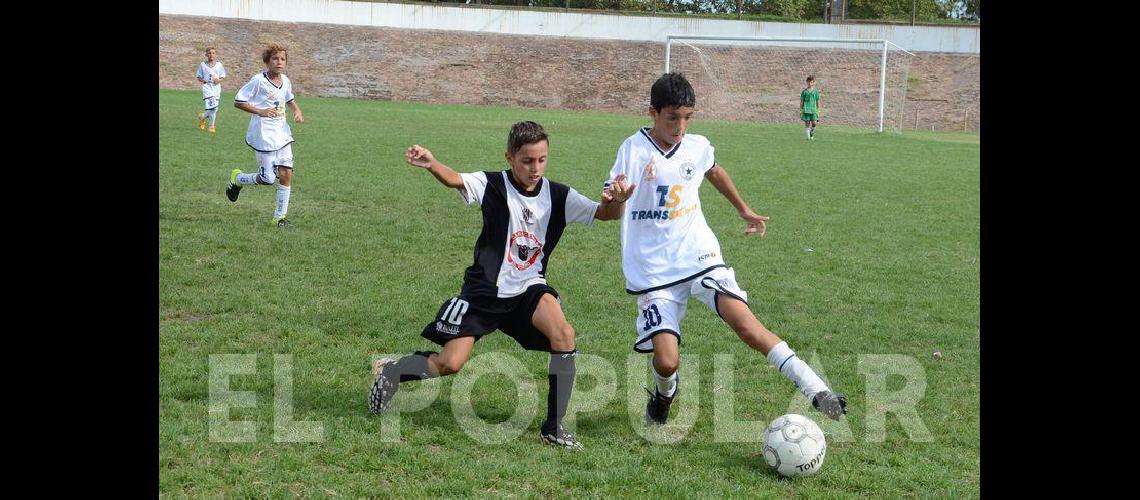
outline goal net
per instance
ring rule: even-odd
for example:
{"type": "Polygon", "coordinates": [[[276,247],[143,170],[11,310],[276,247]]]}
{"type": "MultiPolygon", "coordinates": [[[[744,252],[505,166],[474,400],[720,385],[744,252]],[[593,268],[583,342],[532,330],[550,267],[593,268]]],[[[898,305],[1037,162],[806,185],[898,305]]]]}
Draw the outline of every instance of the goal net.
{"type": "Polygon", "coordinates": [[[808,76],[814,76],[816,88],[821,92],[821,123],[871,128],[901,132],[909,69],[913,55],[887,40],[790,37],[671,36],[667,38],[665,70],[684,73],[696,90],[698,107],[702,115],[719,119],[787,123],[800,121],[800,93],[808,76]]]}

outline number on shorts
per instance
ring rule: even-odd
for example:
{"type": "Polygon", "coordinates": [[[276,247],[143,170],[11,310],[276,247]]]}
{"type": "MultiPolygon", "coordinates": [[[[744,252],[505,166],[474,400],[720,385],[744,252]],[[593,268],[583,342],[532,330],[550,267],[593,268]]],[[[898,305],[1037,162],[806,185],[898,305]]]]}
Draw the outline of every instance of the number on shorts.
{"type": "Polygon", "coordinates": [[[459,325],[462,323],[462,319],[469,307],[469,303],[462,299],[456,297],[451,299],[451,301],[446,309],[441,316],[441,319],[445,320],[449,323],[455,325],[459,325]]]}
{"type": "Polygon", "coordinates": [[[662,321],[661,316],[656,305],[654,304],[643,310],[643,315],[646,321],[646,323],[642,330],[647,331],[656,326],[660,325],[662,321]]]}

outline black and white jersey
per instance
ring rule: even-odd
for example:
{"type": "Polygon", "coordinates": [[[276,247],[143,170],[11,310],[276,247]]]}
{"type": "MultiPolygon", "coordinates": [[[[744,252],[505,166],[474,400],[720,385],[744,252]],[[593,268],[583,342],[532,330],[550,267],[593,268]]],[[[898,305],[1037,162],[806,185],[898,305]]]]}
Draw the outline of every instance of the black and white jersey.
{"type": "Polygon", "coordinates": [[[467,204],[480,203],[483,216],[483,227],[474,249],[474,263],[466,269],[462,293],[466,296],[491,296],[504,298],[518,296],[533,284],[546,284],[545,273],[548,261],[568,223],[592,224],[599,205],[568,186],[543,178],[533,192],[527,193],[512,178],[509,171],[462,173],[464,187],[458,191],[467,204]]]}

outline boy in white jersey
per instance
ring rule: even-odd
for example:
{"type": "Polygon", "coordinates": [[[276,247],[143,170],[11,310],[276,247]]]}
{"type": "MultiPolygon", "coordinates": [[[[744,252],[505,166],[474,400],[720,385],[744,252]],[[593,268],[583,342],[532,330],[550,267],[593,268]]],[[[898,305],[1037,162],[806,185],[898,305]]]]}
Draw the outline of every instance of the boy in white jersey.
{"type": "Polygon", "coordinates": [[[202,93],[204,104],[204,111],[198,115],[200,129],[206,130],[206,121],[210,122],[208,131],[212,134],[216,132],[215,125],[217,114],[218,102],[220,98],[221,90],[220,84],[227,76],[223,64],[217,60],[217,53],[215,48],[211,47],[204,52],[208,60],[201,63],[196,73],[196,78],[202,85],[202,93]]]}
{"type": "Polygon", "coordinates": [[[647,405],[647,422],[662,425],[676,396],[681,326],[690,296],[711,307],[746,344],[766,355],[770,363],[795,384],[820,412],[837,421],[846,411],[846,396],[830,391],[824,382],[780,338],[766,328],[749,309],[746,293],[737,284],[733,269],[725,265],[717,239],[705,221],[698,195],[702,179],[707,179],[737,210],[746,223],[745,235],[764,235],[768,217],[756,214],[742,199],[724,168],[715,162],[714,149],[705,137],[686,133],[695,109],[695,93],[689,82],[679,73],[666,73],[654,83],[650,92],[653,127],[640,129],[620,146],[607,186],[621,176],[640,183],[640,188],[631,196],[622,219],[621,240],[627,292],[637,296],[638,310],[634,351],[652,354],[650,365],[657,383],[647,405]]]}
{"type": "Polygon", "coordinates": [[[246,136],[246,142],[255,152],[258,168],[256,173],[244,173],[239,169],[232,170],[226,194],[230,201],[236,202],[243,185],[272,185],[278,181],[275,211],[272,221],[278,228],[288,225],[287,215],[293,174],[293,158],[291,145],[294,141],[285,114],[286,105],[291,109],[295,123],[303,123],[303,115],[295,100],[290,79],[283,73],[287,62],[287,48],[273,43],[263,51],[262,58],[267,70],[255,76],[235,95],[235,107],[252,114],[246,136]]]}
{"type": "Polygon", "coordinates": [[[611,189],[604,190],[600,205],[565,185],[544,179],[548,156],[548,136],[538,123],[527,121],[514,124],[508,138],[506,156],[510,170],[459,173],[435,159],[430,151],[418,145],[407,148],[406,162],[429,171],[441,184],[457,190],[466,204],[480,203],[484,227],[475,245],[475,261],[466,270],[461,294],[444,301],[434,319],[426,325],[420,335],[443,347],[441,352],[418,351],[395,361],[384,358],[373,363],[373,384],[369,396],[369,408],[372,413],[383,413],[401,383],[457,373],[471,355],[475,342],[497,329],[514,338],[524,349],[550,352],[548,414],[538,433],[543,443],[570,448],[583,446],[561,426],[574,383],[576,353],[574,328],[565,320],[556,291],[546,283],[546,264],[568,223],[592,224],[593,220],[617,220],[634,186],[626,185],[624,176],[616,178],[611,189]]]}

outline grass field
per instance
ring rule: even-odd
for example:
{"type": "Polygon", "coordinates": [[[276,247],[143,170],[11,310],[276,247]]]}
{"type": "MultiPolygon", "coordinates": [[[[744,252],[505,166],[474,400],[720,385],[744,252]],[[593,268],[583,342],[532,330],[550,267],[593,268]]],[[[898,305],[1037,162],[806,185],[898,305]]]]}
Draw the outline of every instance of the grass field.
{"type": "MultiPolygon", "coordinates": [[[[254,169],[254,153],[243,142],[249,115],[223,104],[215,137],[197,129],[198,92],[159,91],[160,297],[159,485],[161,495],[450,496],[930,496],[979,496],[979,136],[949,133],[883,134],[821,125],[814,143],[804,141],[801,126],[696,120],[689,131],[711,138],[718,158],[756,212],[772,217],[766,239],[743,238],[744,223],[707,182],[701,190],[705,214],[757,315],[805,359],[820,366],[829,382],[852,400],[843,429],[827,423],[818,412],[804,412],[828,431],[829,452],[819,475],[781,480],[764,463],[760,443],[725,438],[714,423],[714,401],[733,396],[736,420],[767,423],[796,404],[794,387],[702,305],[693,300],[684,324],[683,366],[700,366],[684,383],[673,413],[696,412],[696,422],[678,444],[650,443],[628,408],[644,411],[643,359],[627,369],[637,304],[623,291],[617,221],[569,227],[548,266],[549,282],[560,291],[581,352],[612,368],[617,391],[604,407],[577,416],[576,432],[587,448],[579,453],[544,447],[536,439],[546,402],[546,354],[523,351],[501,332],[480,341],[464,373],[432,382],[442,392],[426,410],[400,415],[399,441],[384,440],[381,428],[393,421],[368,414],[369,361],[376,355],[435,348],[418,334],[444,300],[458,292],[480,228],[480,214],[425,172],[403,163],[404,148],[418,142],[459,171],[503,170],[506,133],[513,122],[530,118],[544,125],[552,138],[548,177],[575,187],[595,200],[620,143],[649,118],[629,115],[299,97],[307,122],[294,126],[296,169],[290,212],[294,226],[280,231],[270,224],[275,189],[248,186],[234,204],[222,194],[231,168],[254,169]],[[538,414],[519,437],[489,446],[468,435],[453,415],[451,390],[491,364],[478,357],[494,351],[518,359],[535,391],[518,394],[505,374],[477,378],[470,396],[475,412],[488,424],[505,422],[529,396],[539,401],[538,414]],[[885,439],[876,439],[869,413],[885,405],[881,397],[867,399],[872,379],[861,364],[879,355],[895,355],[920,367],[926,390],[915,406],[931,438],[914,440],[893,413],[885,418],[885,439]],[[227,418],[257,424],[253,442],[219,442],[210,435],[211,355],[256,354],[255,373],[229,376],[229,389],[256,393],[256,406],[231,409],[227,418]],[[274,435],[275,393],[291,383],[293,420],[318,422],[324,430],[318,442],[277,442],[274,435]],[[734,356],[732,380],[714,379],[714,355],[734,356]],[[285,385],[274,373],[274,355],[291,355],[292,371],[285,385]]],[[[606,384],[581,363],[572,409],[606,384]]],[[[395,397],[411,400],[429,385],[410,385],[395,397]]],[[[886,390],[899,390],[908,380],[891,375],[886,390]]]]}

